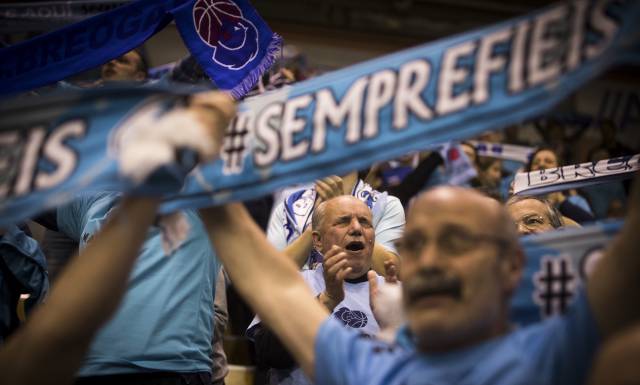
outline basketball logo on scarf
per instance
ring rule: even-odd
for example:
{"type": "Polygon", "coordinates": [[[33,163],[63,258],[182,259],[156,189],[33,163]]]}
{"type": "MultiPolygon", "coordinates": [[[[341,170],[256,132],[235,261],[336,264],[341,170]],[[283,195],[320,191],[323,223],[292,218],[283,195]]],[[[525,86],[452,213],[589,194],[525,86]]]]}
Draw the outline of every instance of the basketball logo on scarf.
{"type": "Polygon", "coordinates": [[[243,16],[241,9],[235,4],[229,1],[197,0],[193,7],[193,15],[195,30],[202,41],[213,49],[212,61],[231,70],[240,70],[256,58],[259,50],[258,30],[254,24],[243,16]]]}

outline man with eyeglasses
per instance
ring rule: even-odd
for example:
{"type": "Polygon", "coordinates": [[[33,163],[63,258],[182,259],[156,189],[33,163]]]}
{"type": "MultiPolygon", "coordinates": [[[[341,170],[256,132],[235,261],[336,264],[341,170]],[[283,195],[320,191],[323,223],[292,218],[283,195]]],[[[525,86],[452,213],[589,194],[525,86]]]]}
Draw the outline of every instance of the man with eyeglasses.
{"type": "Polygon", "coordinates": [[[552,318],[529,327],[512,330],[508,318],[510,299],[521,279],[524,257],[512,219],[501,204],[472,190],[455,187],[439,187],[420,195],[409,211],[404,235],[398,246],[402,259],[403,299],[407,325],[399,332],[395,345],[367,339],[342,327],[313,297],[297,274],[293,264],[270,246],[262,234],[238,204],[203,211],[209,234],[236,287],[263,320],[281,339],[305,371],[318,384],[563,384],[583,384],[599,344],[640,319],[640,309],[636,303],[640,290],[637,277],[640,272],[640,260],[637,256],[636,230],[640,225],[640,185],[631,196],[632,209],[623,228],[595,269],[586,288],[582,288],[567,315],[552,318]]]}
{"type": "Polygon", "coordinates": [[[558,210],[545,199],[532,196],[513,196],[504,204],[516,225],[517,231],[521,235],[535,234],[557,229],[563,226],[563,222],[562,217],[558,210]]]}

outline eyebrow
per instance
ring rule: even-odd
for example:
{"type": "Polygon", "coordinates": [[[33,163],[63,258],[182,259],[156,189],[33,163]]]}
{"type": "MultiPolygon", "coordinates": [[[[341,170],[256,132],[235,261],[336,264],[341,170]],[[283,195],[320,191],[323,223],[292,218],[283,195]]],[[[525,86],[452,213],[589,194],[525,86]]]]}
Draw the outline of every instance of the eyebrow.
{"type": "Polygon", "coordinates": [[[447,224],[443,225],[441,229],[440,228],[440,233],[447,232],[452,232],[465,233],[469,234],[474,232],[461,225],[450,223],[447,224]]]}
{"type": "Polygon", "coordinates": [[[545,216],[540,214],[534,213],[529,213],[527,214],[523,214],[525,215],[521,216],[521,219],[528,219],[533,217],[537,217],[540,218],[545,219],[545,216]]]}

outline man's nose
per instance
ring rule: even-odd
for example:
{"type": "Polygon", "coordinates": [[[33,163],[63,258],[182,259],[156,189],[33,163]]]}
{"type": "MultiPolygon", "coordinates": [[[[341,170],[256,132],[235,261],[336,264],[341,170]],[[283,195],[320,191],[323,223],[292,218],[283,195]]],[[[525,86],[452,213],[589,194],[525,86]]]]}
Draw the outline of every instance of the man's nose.
{"type": "Polygon", "coordinates": [[[524,223],[519,222],[518,224],[517,222],[517,232],[521,235],[526,235],[531,233],[530,229],[523,224],[524,223]]]}
{"type": "Polygon", "coordinates": [[[437,242],[428,242],[422,249],[420,252],[420,258],[419,258],[421,266],[431,266],[439,264],[445,259],[440,250],[438,249],[437,242]]]}
{"type": "Polygon", "coordinates": [[[358,219],[357,218],[353,218],[350,223],[349,234],[354,235],[361,235],[362,233],[362,227],[358,219]]]}

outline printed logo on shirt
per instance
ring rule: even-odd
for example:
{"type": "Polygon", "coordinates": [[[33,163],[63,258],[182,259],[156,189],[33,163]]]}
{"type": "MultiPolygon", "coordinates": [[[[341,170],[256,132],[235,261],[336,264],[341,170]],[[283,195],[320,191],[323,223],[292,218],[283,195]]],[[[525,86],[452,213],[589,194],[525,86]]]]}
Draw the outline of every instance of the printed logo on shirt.
{"type": "Polygon", "coordinates": [[[364,312],[356,310],[351,310],[345,307],[340,307],[334,314],[335,317],[346,325],[352,328],[362,328],[366,326],[368,322],[368,318],[364,312]]]}

